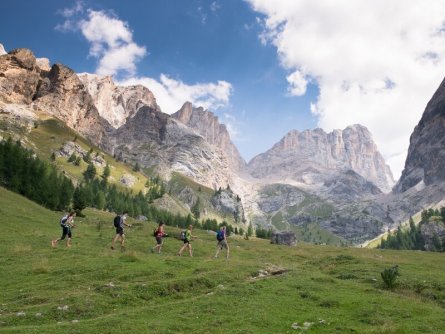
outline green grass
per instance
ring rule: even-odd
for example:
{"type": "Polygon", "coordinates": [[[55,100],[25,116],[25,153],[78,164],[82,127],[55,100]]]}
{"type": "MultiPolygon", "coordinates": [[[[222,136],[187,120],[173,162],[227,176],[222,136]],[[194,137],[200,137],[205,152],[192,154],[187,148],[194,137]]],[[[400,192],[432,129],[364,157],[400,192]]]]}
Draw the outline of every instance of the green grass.
{"type": "MultiPolygon", "coordinates": [[[[195,258],[174,256],[182,243],[174,238],[167,238],[162,254],[152,254],[147,251],[155,243],[151,234],[154,223],[130,221],[135,226],[128,230],[126,252],[108,249],[114,232],[112,225],[113,214],[90,209],[86,210],[87,218],[76,218],[77,227],[74,231],[73,247],[68,249],[61,242],[55,250],[50,247],[50,240],[60,235],[59,219],[61,214],[49,211],[0,187],[0,220],[2,232],[0,236],[0,333],[297,333],[302,332],[291,327],[294,323],[312,322],[308,333],[438,333],[445,325],[445,261],[443,254],[421,252],[347,248],[301,244],[294,248],[272,245],[266,241],[229,238],[231,257],[228,261],[223,258],[213,259],[215,238],[204,231],[195,231],[199,238],[193,242],[195,258]],[[401,276],[394,290],[385,290],[380,278],[380,271],[398,263],[401,276]],[[277,265],[290,271],[284,274],[261,279],[253,279],[259,270],[277,265]],[[17,312],[24,312],[25,316],[17,316],[17,312]],[[58,310],[66,305],[68,310],[58,310]]],[[[168,233],[178,233],[176,229],[167,226],[168,233]]]]}
{"type": "MultiPolygon", "coordinates": [[[[130,166],[116,160],[111,156],[105,153],[97,147],[91,144],[89,141],[77,134],[71,129],[57,119],[50,118],[45,120],[41,120],[37,126],[29,131],[26,136],[25,143],[29,145],[35,152],[45,160],[49,160],[52,153],[60,149],[66,142],[76,140],[75,142],[86,151],[93,149],[92,155],[99,153],[110,166],[110,174],[109,183],[114,184],[121,190],[130,190],[119,181],[123,174],[129,174],[134,177],[135,183],[131,189],[135,193],[144,190],[147,179],[142,173],[134,172],[130,166]]],[[[83,172],[87,169],[87,164],[82,160],[80,166],[76,166],[72,163],[67,162],[68,157],[57,157],[56,162],[58,168],[65,171],[72,179],[83,180],[83,172]]],[[[97,175],[103,174],[103,168],[97,168],[97,175]]]]}

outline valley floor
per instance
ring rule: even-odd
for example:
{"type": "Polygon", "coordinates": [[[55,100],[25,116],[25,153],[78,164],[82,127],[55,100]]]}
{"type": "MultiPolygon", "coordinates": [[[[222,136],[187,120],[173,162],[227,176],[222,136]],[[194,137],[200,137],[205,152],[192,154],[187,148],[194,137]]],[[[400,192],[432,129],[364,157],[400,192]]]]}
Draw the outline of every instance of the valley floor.
{"type": "MultiPolygon", "coordinates": [[[[73,247],[69,249],[61,242],[55,250],[50,247],[50,240],[60,234],[59,219],[62,214],[49,211],[15,194],[0,188],[0,325],[0,333],[297,333],[306,331],[310,333],[439,333],[445,326],[445,254],[435,253],[346,248],[301,244],[293,248],[272,245],[264,240],[244,240],[230,238],[231,259],[213,258],[216,244],[214,236],[204,231],[196,231],[199,238],[193,242],[195,258],[175,256],[182,243],[173,237],[165,239],[165,247],[160,255],[148,251],[155,243],[151,234],[155,223],[132,222],[134,227],[128,230],[127,251],[109,250],[110,242],[113,235],[112,214],[86,209],[87,218],[76,218],[77,227],[74,231],[73,247]],[[399,264],[401,276],[394,290],[385,289],[380,276],[381,270],[399,264]],[[264,270],[287,268],[284,274],[256,278],[264,270]]],[[[167,232],[174,235],[179,229],[167,227],[167,232]]]]}

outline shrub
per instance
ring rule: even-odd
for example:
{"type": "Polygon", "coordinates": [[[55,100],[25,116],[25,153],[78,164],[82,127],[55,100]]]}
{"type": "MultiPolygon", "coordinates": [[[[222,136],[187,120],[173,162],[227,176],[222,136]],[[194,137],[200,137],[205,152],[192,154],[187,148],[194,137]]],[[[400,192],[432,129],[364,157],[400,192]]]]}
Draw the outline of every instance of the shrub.
{"type": "Polygon", "coordinates": [[[399,274],[398,269],[398,265],[392,266],[394,267],[384,269],[381,273],[381,275],[382,279],[385,284],[386,287],[392,289],[395,285],[397,277],[401,275],[399,274]]]}

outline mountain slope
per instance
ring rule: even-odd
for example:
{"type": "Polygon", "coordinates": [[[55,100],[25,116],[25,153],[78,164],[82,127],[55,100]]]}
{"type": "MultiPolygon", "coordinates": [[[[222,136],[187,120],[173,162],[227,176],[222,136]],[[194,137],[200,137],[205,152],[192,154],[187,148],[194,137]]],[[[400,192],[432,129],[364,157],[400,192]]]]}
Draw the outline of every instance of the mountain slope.
{"type": "Polygon", "coordinates": [[[194,107],[190,102],[186,102],[177,113],[172,114],[172,116],[189,127],[193,129],[203,136],[208,143],[221,149],[226,155],[230,168],[235,172],[239,172],[245,170],[246,166],[246,162],[244,161],[235,145],[231,141],[229,133],[225,125],[220,123],[218,119],[214,114],[207,110],[205,110],[201,107],[194,107]]]}
{"type": "MultiPolygon", "coordinates": [[[[215,243],[214,236],[204,231],[195,231],[199,238],[194,241],[194,258],[175,256],[182,243],[174,238],[167,238],[161,254],[146,253],[154,244],[154,238],[147,238],[155,225],[152,221],[142,224],[130,219],[133,228],[127,232],[127,252],[111,251],[108,246],[113,233],[111,213],[87,210],[87,218],[75,218],[77,227],[73,232],[73,247],[68,250],[62,242],[53,250],[49,241],[60,234],[58,221],[62,213],[54,213],[0,187],[0,214],[2,225],[0,237],[0,282],[2,297],[0,331],[4,333],[122,333],[122,327],[128,332],[138,333],[151,332],[163,334],[185,332],[194,333],[275,333],[298,332],[294,324],[310,323],[310,330],[319,333],[346,332],[369,333],[395,332],[406,333],[433,333],[445,325],[443,317],[443,283],[445,279],[443,254],[435,253],[373,250],[310,245],[302,243],[295,247],[277,246],[261,240],[244,240],[230,237],[231,259],[213,259],[215,243]],[[400,283],[392,292],[383,288],[380,278],[380,271],[399,263],[400,283]],[[281,268],[287,271],[283,274],[277,274],[281,268]]],[[[171,235],[180,232],[174,227],[165,227],[171,235]]]]}
{"type": "Polygon", "coordinates": [[[323,182],[325,176],[340,171],[351,169],[368,181],[372,182],[384,192],[389,192],[394,182],[391,172],[378,150],[368,130],[360,125],[352,125],[343,130],[335,130],[330,133],[326,133],[322,129],[308,130],[301,132],[295,130],[291,131],[269,150],[253,158],[248,164],[249,171],[254,177],[271,179],[276,181],[289,179],[308,184],[323,182]]]}
{"type": "Polygon", "coordinates": [[[402,175],[395,188],[396,192],[401,193],[422,182],[427,186],[432,185],[436,183],[445,182],[445,81],[444,79],[428,103],[420,121],[414,130],[410,138],[410,144],[404,168],[402,175]]]}

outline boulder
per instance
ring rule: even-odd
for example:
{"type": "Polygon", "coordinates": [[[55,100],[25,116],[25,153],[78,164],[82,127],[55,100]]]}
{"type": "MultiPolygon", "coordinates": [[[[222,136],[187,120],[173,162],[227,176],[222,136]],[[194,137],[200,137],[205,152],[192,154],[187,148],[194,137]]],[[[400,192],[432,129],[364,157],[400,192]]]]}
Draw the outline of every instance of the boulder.
{"type": "Polygon", "coordinates": [[[291,246],[295,246],[297,242],[296,240],[296,236],[294,232],[286,231],[282,231],[284,232],[276,232],[272,234],[271,239],[271,243],[274,244],[279,244],[291,246]]]}

